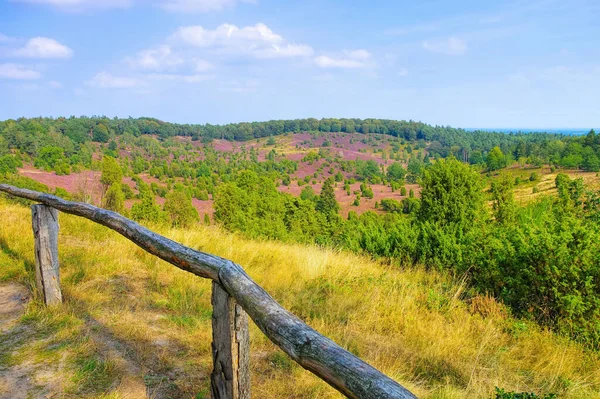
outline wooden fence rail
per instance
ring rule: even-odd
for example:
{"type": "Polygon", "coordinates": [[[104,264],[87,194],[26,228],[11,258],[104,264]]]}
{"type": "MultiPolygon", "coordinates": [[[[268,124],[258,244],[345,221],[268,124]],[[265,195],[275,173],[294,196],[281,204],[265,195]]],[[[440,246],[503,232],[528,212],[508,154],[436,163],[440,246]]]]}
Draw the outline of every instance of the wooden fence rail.
{"type": "Polygon", "coordinates": [[[226,259],[189,248],[154,232],[116,213],[87,204],[68,201],[52,195],[20,188],[0,183],[0,191],[18,197],[38,202],[46,206],[36,205],[32,206],[34,233],[36,237],[36,266],[42,278],[39,284],[44,293],[44,300],[49,304],[60,302],[60,289],[58,283],[58,263],[57,252],[58,214],[56,210],[86,218],[116,231],[146,251],[185,271],[213,281],[213,360],[214,368],[211,378],[211,391],[214,398],[234,398],[244,399],[250,397],[247,314],[267,337],[302,367],[310,371],[349,398],[416,398],[413,394],[396,382],[362,360],[319,333],[280,305],[262,288],[251,279],[240,266],[226,259]],[[48,286],[55,292],[45,294],[48,286]]]}

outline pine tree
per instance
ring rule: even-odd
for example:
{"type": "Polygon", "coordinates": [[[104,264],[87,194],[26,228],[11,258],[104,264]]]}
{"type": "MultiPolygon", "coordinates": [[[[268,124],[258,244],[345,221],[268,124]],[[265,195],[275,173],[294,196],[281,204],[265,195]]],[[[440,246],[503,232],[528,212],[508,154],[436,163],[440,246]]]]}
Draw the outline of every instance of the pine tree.
{"type": "Polygon", "coordinates": [[[326,215],[336,214],[340,211],[340,207],[336,199],[332,181],[329,177],[324,183],[316,205],[316,210],[326,215]]]}
{"type": "Polygon", "coordinates": [[[140,194],[141,202],[133,205],[131,209],[131,216],[133,220],[140,221],[144,221],[154,223],[158,223],[166,221],[166,216],[164,213],[156,203],[154,194],[146,184],[144,189],[140,190],[140,194]]]}
{"type": "Polygon", "coordinates": [[[106,188],[116,183],[120,184],[123,177],[123,173],[120,166],[114,158],[106,156],[104,156],[102,166],[102,173],[100,181],[106,188]]]}

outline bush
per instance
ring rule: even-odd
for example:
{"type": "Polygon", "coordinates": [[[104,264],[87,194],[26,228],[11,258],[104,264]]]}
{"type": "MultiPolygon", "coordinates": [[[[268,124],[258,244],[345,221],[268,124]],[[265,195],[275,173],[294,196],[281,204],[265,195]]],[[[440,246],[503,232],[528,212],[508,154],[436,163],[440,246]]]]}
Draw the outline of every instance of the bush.
{"type": "Polygon", "coordinates": [[[537,181],[541,178],[539,176],[536,172],[532,172],[530,175],[529,180],[530,181],[532,182],[537,181]]]}
{"type": "Polygon", "coordinates": [[[395,213],[402,213],[403,209],[403,208],[402,204],[398,201],[393,199],[382,199],[381,202],[381,208],[386,211],[388,212],[395,213]]]}
{"type": "Polygon", "coordinates": [[[123,213],[124,209],[124,203],[125,197],[123,193],[122,188],[120,183],[113,183],[106,192],[104,198],[103,204],[104,208],[119,213],[123,213]]]}
{"type": "Polygon", "coordinates": [[[144,222],[157,223],[161,223],[166,222],[167,218],[166,215],[155,202],[155,198],[153,192],[145,191],[142,195],[141,202],[133,204],[131,210],[131,218],[136,221],[144,222]]]}
{"type": "Polygon", "coordinates": [[[132,189],[128,184],[122,183],[121,186],[122,191],[125,199],[130,199],[134,198],[135,195],[132,189]]]}
{"type": "Polygon", "coordinates": [[[66,200],[71,200],[72,198],[70,194],[63,188],[59,187],[58,186],[55,190],[54,195],[62,198],[66,200]]]}
{"type": "Polygon", "coordinates": [[[15,173],[17,172],[17,167],[20,166],[20,162],[17,159],[17,158],[11,155],[5,155],[1,157],[0,158],[0,175],[5,175],[15,173]]]}
{"type": "Polygon", "coordinates": [[[193,206],[190,198],[184,192],[175,190],[167,194],[165,203],[163,209],[168,216],[173,226],[178,227],[189,227],[200,220],[198,212],[193,206]]]}
{"type": "Polygon", "coordinates": [[[529,393],[523,392],[519,393],[513,392],[508,392],[503,389],[495,387],[495,395],[494,399],[553,399],[557,398],[557,394],[548,394],[541,396],[536,395],[538,394],[533,393],[529,393]]]}

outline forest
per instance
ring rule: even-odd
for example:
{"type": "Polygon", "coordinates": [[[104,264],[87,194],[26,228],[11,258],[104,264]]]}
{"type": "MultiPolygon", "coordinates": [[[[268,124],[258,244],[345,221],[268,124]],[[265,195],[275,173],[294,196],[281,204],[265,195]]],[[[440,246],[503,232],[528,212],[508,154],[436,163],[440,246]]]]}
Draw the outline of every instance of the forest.
{"type": "Polygon", "coordinates": [[[214,224],[252,239],[303,243],[366,254],[400,267],[422,266],[466,279],[470,295],[487,294],[505,303],[516,316],[531,320],[593,348],[600,349],[600,190],[567,172],[571,171],[599,172],[600,168],[600,137],[592,130],[585,136],[546,134],[475,132],[414,122],[371,119],[307,119],[215,125],[179,125],[148,118],[111,119],[103,117],[17,119],[0,122],[0,180],[23,187],[52,192],[69,199],[96,203],[146,224],[166,224],[192,229],[196,223],[214,224]],[[52,189],[20,173],[26,165],[61,177],[95,171],[101,174],[97,189],[79,187],[70,191],[58,186],[52,189]],[[515,201],[515,189],[539,190],[540,173],[552,174],[552,195],[539,195],[527,202],[515,201]],[[194,203],[211,204],[202,215],[194,203]],[[351,154],[343,152],[354,145],[357,150],[351,154]]]}

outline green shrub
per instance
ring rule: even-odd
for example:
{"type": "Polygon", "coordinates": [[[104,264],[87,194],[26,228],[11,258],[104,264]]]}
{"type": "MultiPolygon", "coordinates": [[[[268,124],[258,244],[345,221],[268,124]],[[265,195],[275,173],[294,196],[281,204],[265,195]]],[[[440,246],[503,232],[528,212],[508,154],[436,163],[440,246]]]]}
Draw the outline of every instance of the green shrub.
{"type": "Polygon", "coordinates": [[[495,387],[495,394],[494,399],[554,399],[559,397],[555,394],[547,394],[540,396],[534,393],[520,392],[522,393],[512,392],[508,392],[503,389],[495,387]]]}

